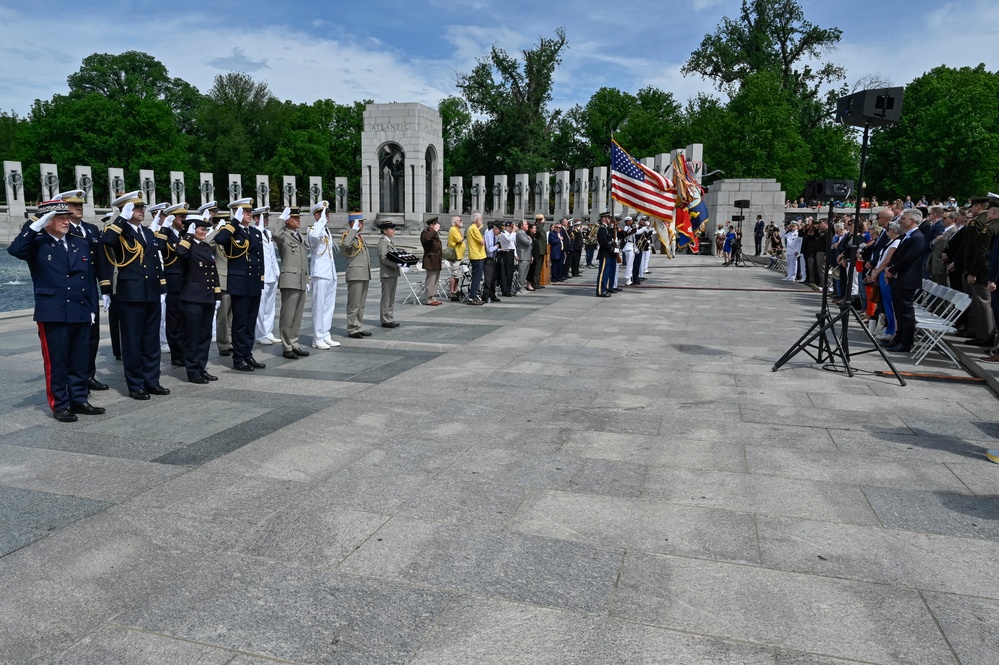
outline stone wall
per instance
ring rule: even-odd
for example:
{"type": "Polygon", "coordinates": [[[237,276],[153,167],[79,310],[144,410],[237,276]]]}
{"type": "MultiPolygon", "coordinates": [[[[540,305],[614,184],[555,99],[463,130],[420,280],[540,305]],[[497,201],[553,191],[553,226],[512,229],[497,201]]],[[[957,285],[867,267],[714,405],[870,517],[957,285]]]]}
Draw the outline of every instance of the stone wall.
{"type": "Polygon", "coordinates": [[[727,225],[735,215],[744,215],[743,232],[744,239],[751,239],[757,215],[761,215],[768,224],[772,220],[781,226],[785,216],[785,193],[776,179],[724,179],[711,183],[705,196],[705,200],[709,213],[709,228],[704,231],[714,249],[713,236],[720,225],[727,225]],[[733,203],[738,200],[750,200],[750,207],[744,210],[737,209],[733,203]]]}

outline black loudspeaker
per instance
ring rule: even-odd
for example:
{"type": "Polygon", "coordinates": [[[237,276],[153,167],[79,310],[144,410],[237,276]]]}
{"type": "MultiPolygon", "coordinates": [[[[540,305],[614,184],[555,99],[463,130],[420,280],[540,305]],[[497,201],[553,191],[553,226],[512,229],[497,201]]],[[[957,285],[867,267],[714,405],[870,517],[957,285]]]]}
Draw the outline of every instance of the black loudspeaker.
{"type": "Polygon", "coordinates": [[[804,197],[808,200],[818,200],[825,201],[835,199],[843,200],[849,198],[853,191],[854,185],[854,181],[844,180],[812,180],[807,182],[804,192],[804,197]]]}
{"type": "Polygon", "coordinates": [[[904,91],[902,87],[866,90],[842,97],[837,102],[836,120],[846,125],[858,127],[868,126],[873,127],[897,123],[900,119],[904,91]]]}
{"type": "Polygon", "coordinates": [[[741,222],[745,219],[743,215],[734,215],[732,216],[731,217],[731,221],[737,222],[741,222]]]}
{"type": "Polygon", "coordinates": [[[749,208],[751,204],[750,200],[735,200],[733,203],[734,207],[741,209],[745,209],[749,208]]]}

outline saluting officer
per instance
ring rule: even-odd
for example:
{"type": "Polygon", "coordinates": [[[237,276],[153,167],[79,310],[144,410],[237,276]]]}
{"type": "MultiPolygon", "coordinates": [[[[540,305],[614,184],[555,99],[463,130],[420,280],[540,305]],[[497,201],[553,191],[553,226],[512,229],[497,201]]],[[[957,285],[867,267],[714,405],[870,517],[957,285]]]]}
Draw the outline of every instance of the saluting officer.
{"type": "MultiPolygon", "coordinates": [[[[231,334],[232,324],[232,318],[231,303],[227,288],[228,262],[221,249],[215,245],[216,259],[216,267],[218,271],[222,296],[216,307],[216,317],[213,329],[213,337],[216,341],[220,356],[230,356],[232,352],[231,334]]],[[[210,221],[214,227],[209,229],[207,240],[212,242],[214,234],[228,221],[228,211],[219,211],[215,200],[198,207],[198,213],[202,215],[206,221],[210,221]]]]}
{"type": "Polygon", "coordinates": [[[332,237],[327,227],[328,220],[327,215],[328,201],[324,200],[313,205],[309,210],[315,219],[308,232],[308,241],[311,253],[312,299],[312,314],[314,334],[313,347],[323,350],[340,346],[339,342],[332,340],[331,331],[335,304],[337,284],[337,275],[334,263],[332,237]]]}
{"type": "Polygon", "coordinates": [[[299,231],[301,220],[298,206],[285,208],[280,218],[284,221],[284,226],[274,234],[274,242],[280,253],[281,261],[278,285],[281,292],[280,332],[284,359],[295,359],[308,356],[309,352],[301,349],[299,342],[300,331],[307,291],[309,287],[309,256],[308,245],[299,231]]]}
{"type": "Polygon", "coordinates": [[[149,400],[150,394],[167,395],[170,391],[160,384],[160,358],[159,329],[161,317],[160,298],[165,283],[158,253],[162,248],[162,244],[149,229],[142,226],[145,210],[141,192],[135,191],[124,195],[112,202],[113,206],[121,209],[121,214],[105,229],[102,238],[109,258],[118,271],[114,294],[120,313],[121,347],[124,371],[129,397],[138,400],[149,400]]]}
{"type": "Polygon", "coordinates": [[[187,217],[189,213],[186,201],[167,207],[163,212],[167,215],[161,228],[157,228],[158,218],[150,227],[165,246],[162,257],[166,287],[165,316],[166,336],[173,366],[184,366],[184,324],[180,298],[184,277],[184,266],[178,259],[177,248],[187,229],[187,217]]]}
{"type": "Polygon", "coordinates": [[[88,348],[90,331],[96,307],[95,272],[87,240],[67,234],[70,226],[70,211],[64,201],[50,201],[38,205],[38,217],[29,221],[7,249],[9,254],[28,263],[34,287],[34,319],[38,324],[45,374],[48,402],[56,420],[63,422],[75,422],[78,414],[97,415],[105,413],[105,408],[92,406],[88,401],[87,356],[78,350],[88,348]]]}
{"type": "Polygon", "coordinates": [[[207,364],[211,343],[211,334],[216,302],[222,297],[214,249],[206,240],[212,222],[199,215],[190,215],[194,228],[177,243],[176,250],[178,261],[183,268],[180,291],[178,297],[183,323],[184,362],[189,382],[197,384],[206,384],[210,381],[216,381],[217,377],[207,372],[207,364]]]}
{"type": "Polygon", "coordinates": [[[251,225],[252,198],[244,198],[230,203],[229,207],[233,212],[233,224],[226,223],[215,233],[214,242],[228,262],[227,290],[231,299],[233,364],[234,369],[241,371],[252,371],[266,368],[265,364],[257,361],[253,356],[254,335],[264,277],[264,270],[262,237],[258,229],[251,225]]]}
{"type": "Polygon", "coordinates": [[[346,308],[347,330],[349,338],[358,339],[372,335],[369,331],[361,329],[370,278],[370,264],[367,246],[361,235],[364,223],[363,213],[349,213],[348,218],[349,229],[342,234],[341,245],[348,262],[344,277],[347,283],[347,304],[346,308]]]}
{"type": "Polygon", "coordinates": [[[276,306],[276,299],[280,271],[273,234],[269,228],[269,205],[253,209],[252,213],[255,217],[257,230],[261,232],[264,255],[264,284],[261,297],[261,302],[256,323],[255,336],[257,342],[263,345],[271,345],[281,341],[273,335],[276,306]]]}
{"type": "Polygon", "coordinates": [[[90,263],[93,269],[95,278],[93,285],[94,295],[94,321],[91,327],[88,351],[88,389],[100,391],[108,390],[108,385],[96,379],[96,360],[100,339],[100,313],[98,283],[99,268],[102,251],[100,240],[101,232],[96,225],[83,220],[83,208],[85,193],[83,189],[57,193],[53,200],[60,200],[65,202],[68,206],[71,218],[67,234],[86,240],[90,249],[90,263]]]}

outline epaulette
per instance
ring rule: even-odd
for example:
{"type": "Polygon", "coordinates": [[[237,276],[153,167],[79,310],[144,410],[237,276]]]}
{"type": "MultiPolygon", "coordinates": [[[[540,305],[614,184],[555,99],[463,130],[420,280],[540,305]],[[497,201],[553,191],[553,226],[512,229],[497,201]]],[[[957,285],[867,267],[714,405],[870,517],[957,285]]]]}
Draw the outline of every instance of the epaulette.
{"type": "Polygon", "coordinates": [[[109,280],[100,280],[99,282],[99,286],[111,286],[111,281],[109,280]]]}
{"type": "Polygon", "coordinates": [[[155,234],[154,232],[154,237],[158,238],[165,241],[167,238],[165,235],[158,232],[156,232],[155,234]]]}
{"type": "Polygon", "coordinates": [[[190,242],[189,242],[186,238],[181,240],[178,244],[179,246],[183,246],[184,248],[189,249],[191,246],[190,242]]]}
{"type": "Polygon", "coordinates": [[[165,279],[161,279],[160,282],[161,285],[166,285],[166,281],[165,279]]]}
{"type": "Polygon", "coordinates": [[[122,231],[120,227],[116,225],[112,224],[107,228],[119,234],[121,234],[122,231]]]}

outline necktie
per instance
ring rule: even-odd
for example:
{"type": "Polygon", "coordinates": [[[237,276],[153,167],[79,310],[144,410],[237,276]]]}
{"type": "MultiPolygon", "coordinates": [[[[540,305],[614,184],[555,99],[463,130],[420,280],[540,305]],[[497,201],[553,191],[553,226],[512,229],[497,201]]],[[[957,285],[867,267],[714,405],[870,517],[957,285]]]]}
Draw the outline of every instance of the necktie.
{"type": "Polygon", "coordinates": [[[61,244],[64,251],[68,253],[68,244],[65,238],[61,238],[63,239],[60,239],[60,244],[61,244]]]}
{"type": "Polygon", "coordinates": [[[301,243],[301,237],[298,231],[294,231],[293,234],[297,242],[301,243]]]}

